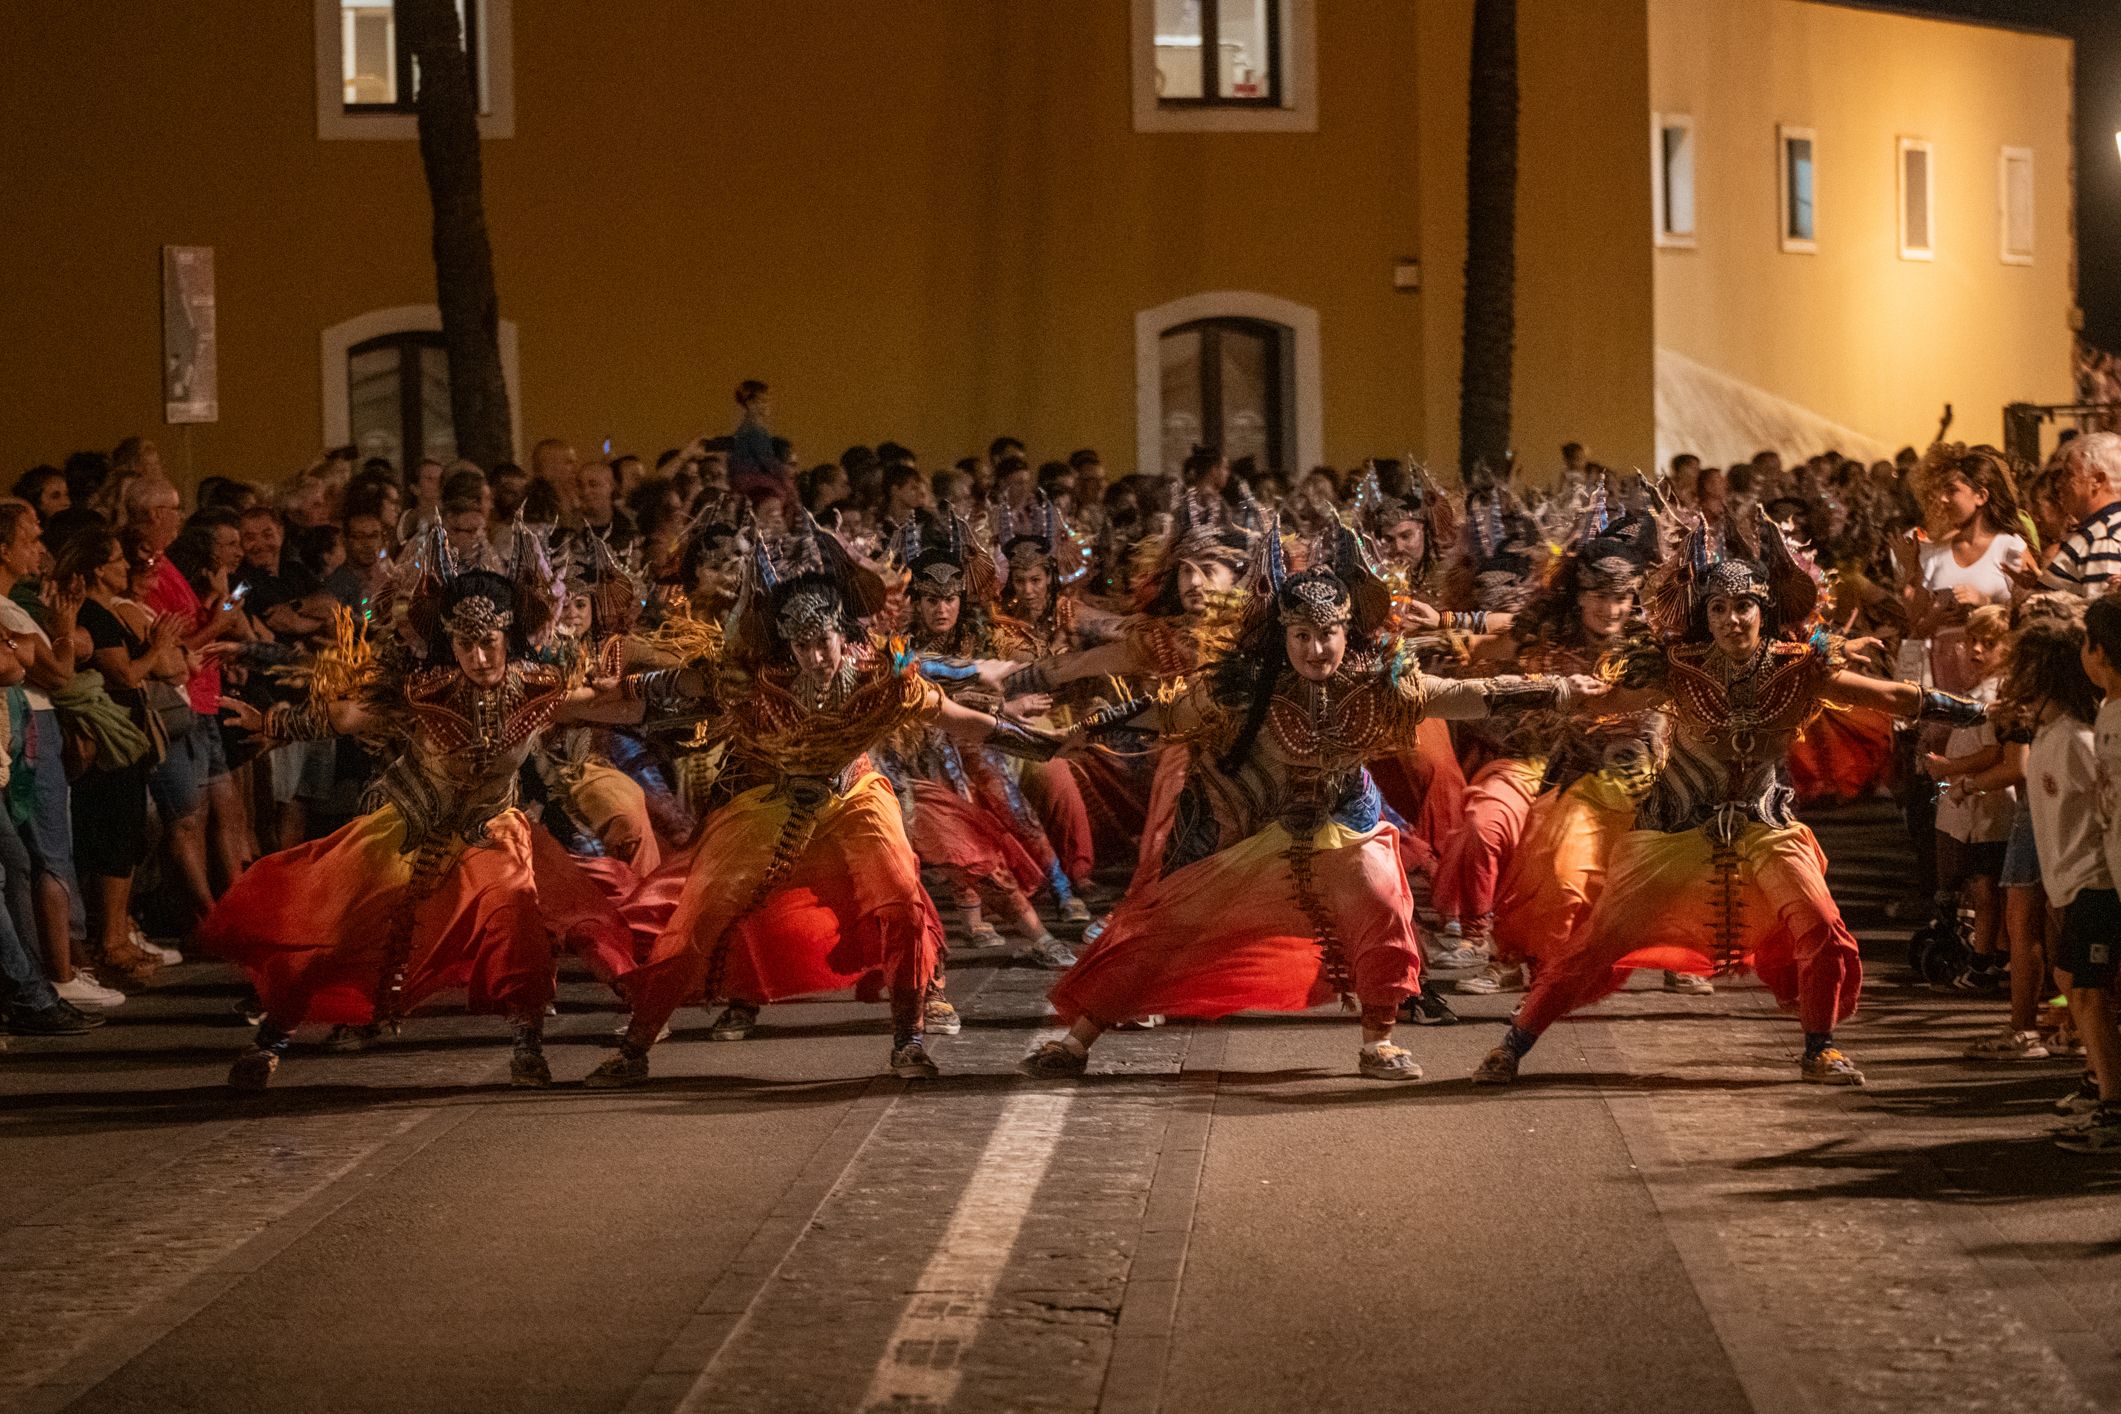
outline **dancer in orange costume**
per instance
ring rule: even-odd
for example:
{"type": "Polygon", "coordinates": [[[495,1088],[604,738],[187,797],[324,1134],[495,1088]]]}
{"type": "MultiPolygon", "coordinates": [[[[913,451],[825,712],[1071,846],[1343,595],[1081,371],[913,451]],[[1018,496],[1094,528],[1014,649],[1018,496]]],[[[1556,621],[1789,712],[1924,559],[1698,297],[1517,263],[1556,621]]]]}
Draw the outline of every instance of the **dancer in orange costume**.
{"type": "MultiPolygon", "coordinates": [[[[1632,823],[1637,805],[1653,780],[1663,732],[1659,713],[1608,716],[1551,733],[1545,780],[1496,893],[1493,964],[1486,976],[1458,984],[1467,991],[1522,990],[1527,964],[1544,965],[1567,940],[1603,886],[1606,860],[1614,842],[1632,823]]],[[[1595,537],[1569,551],[1552,585],[1536,596],[1515,624],[1520,663],[1550,671],[1593,671],[1630,625],[1643,570],[1642,551],[1631,542],[1595,537]]],[[[1680,991],[1706,990],[1709,984],[1686,973],[1673,973],[1667,984],[1680,991]]]]}
{"type": "MultiPolygon", "coordinates": [[[[722,803],[708,814],[690,850],[645,884],[633,907],[654,934],[645,959],[624,981],[633,1016],[618,1052],[586,1077],[592,1087],[622,1086],[647,1079],[649,1051],[678,1006],[704,998],[739,997],[760,1003],[855,984],[888,986],[894,1019],[890,1069],[907,1078],[938,1073],[925,1048],[923,1008],[942,938],[891,789],[866,756],[879,741],[904,728],[932,721],[955,738],[1044,759],[1059,741],[1013,721],[955,705],[923,677],[910,654],[870,642],[859,621],[884,609],[885,585],[829,535],[812,530],[824,568],[782,580],[762,545],[755,549],[728,643],[686,667],[639,675],[626,683],[649,713],[713,718],[729,749],[722,803]]],[[[995,661],[976,669],[997,684],[1009,665],[995,661]]]]}
{"type": "Polygon", "coordinates": [[[1650,595],[1653,637],[1640,640],[1602,710],[1633,712],[1667,706],[1673,722],[1670,756],[1608,864],[1606,886],[1562,958],[1540,971],[1504,1039],[1473,1075],[1477,1083],[1503,1085],[1515,1080],[1521,1059],[1552,1021],[1617,989],[1629,967],[1664,967],[1704,973],[1751,965],[1779,1000],[1795,1007],[1806,1035],[1800,1077],[1815,1084],[1858,1085],[1864,1076],[1834,1044],[1835,1027],[1854,1013],[1861,988],[1861,957],[1825,882],[1825,859],[1810,831],[1794,818],[1780,766],[1789,741],[1824,701],[1955,723],[1977,722],[1985,709],[1971,700],[1846,671],[1840,639],[1810,628],[1818,591],[1811,572],[1792,557],[1773,524],[1761,521],[1762,560],[1712,559],[1704,530],[1664,569],[1650,595]]]}
{"type": "Polygon", "coordinates": [[[1079,1075],[1103,1030],[1136,1016],[1168,1012],[1211,1018],[1246,1009],[1303,1010],[1339,995],[1359,1001],[1362,1027],[1359,1073],[1381,1080],[1418,1080],[1421,1067],[1390,1039],[1400,1004],[1419,987],[1420,959],[1395,829],[1380,818],[1380,801],[1362,764],[1371,756],[1407,746],[1424,715],[1479,717],[1507,707],[1553,706],[1587,685],[1522,679],[1446,680],[1423,676],[1403,641],[1385,636],[1391,597],[1352,532],[1342,529],[1294,576],[1284,572],[1279,532],[1269,532],[1255,605],[1236,647],[1214,660],[1180,699],[1146,709],[1164,732],[1191,740],[1194,751],[1154,879],[1129,890],[1102,933],[1052,992],[1052,1004],[1071,1029],[1066,1038],[1042,1044],[1024,1063],[1037,1076],[1079,1075]]]}
{"type": "Polygon", "coordinates": [[[455,574],[439,533],[406,600],[404,624],[365,662],[348,627],[344,654],[307,705],[280,704],[267,715],[232,699],[222,704],[236,721],[272,743],[344,734],[395,738],[403,748],[377,784],[383,804],[330,836],[263,859],[238,879],[199,927],[200,946],[244,969],[265,1010],[254,1043],[231,1066],[229,1084],[252,1090],[268,1084],[295,1028],[308,1020],[355,1026],[397,1022],[435,991],[464,987],[472,1011],[504,1014],[515,1030],[511,1083],[539,1087],[552,1081],[542,1050],[542,1022],[554,991],[554,939],[580,952],[602,979],[615,982],[631,962],[631,939],[616,909],[550,836],[515,809],[516,774],[543,731],[559,720],[609,719],[630,710],[612,692],[568,686],[558,669],[525,661],[531,635],[550,620],[551,604],[539,595],[536,557],[519,554],[513,578],[484,569],[455,574]]]}

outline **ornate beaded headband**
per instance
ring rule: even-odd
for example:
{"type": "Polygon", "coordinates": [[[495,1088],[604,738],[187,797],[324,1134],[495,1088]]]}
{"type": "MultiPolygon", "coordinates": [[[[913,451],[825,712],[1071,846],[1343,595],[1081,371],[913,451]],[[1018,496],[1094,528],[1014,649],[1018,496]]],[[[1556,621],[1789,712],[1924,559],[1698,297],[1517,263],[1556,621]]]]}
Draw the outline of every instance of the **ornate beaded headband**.
{"type": "Polygon", "coordinates": [[[777,621],[782,636],[790,645],[814,641],[840,625],[841,609],[837,596],[825,590],[811,589],[794,593],[778,612],[777,621]]]}
{"type": "Polygon", "coordinates": [[[1284,617],[1323,628],[1347,624],[1352,616],[1352,603],[1345,590],[1334,580],[1323,577],[1300,579],[1290,584],[1283,594],[1281,604],[1284,617]]]}
{"type": "Polygon", "coordinates": [[[479,640],[497,632],[504,633],[513,626],[515,615],[492,599],[477,594],[461,600],[451,611],[444,623],[445,630],[455,640],[479,640]]]}
{"type": "Polygon", "coordinates": [[[1704,603],[1716,597],[1748,597],[1765,605],[1773,602],[1772,589],[1763,572],[1751,562],[1737,559],[1725,559],[1711,566],[1705,574],[1699,593],[1699,601],[1704,603]]]}
{"type": "Polygon", "coordinates": [[[1581,570],[1579,583],[1583,590],[1591,592],[1634,592],[1639,588],[1642,577],[1641,567],[1625,556],[1614,555],[1601,557],[1585,565],[1581,570]]]}

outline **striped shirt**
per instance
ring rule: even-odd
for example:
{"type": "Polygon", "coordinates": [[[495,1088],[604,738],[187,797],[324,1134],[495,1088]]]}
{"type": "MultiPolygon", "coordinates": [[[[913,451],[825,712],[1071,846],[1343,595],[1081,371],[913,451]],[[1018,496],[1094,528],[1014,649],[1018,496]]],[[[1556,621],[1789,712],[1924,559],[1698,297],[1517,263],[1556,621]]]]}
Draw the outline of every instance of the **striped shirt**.
{"type": "Polygon", "coordinates": [[[2068,536],[2041,577],[2041,589],[2075,594],[2086,599],[2104,594],[2109,581],[2121,575],[2121,501],[2116,501],[2093,513],[2068,536]]]}

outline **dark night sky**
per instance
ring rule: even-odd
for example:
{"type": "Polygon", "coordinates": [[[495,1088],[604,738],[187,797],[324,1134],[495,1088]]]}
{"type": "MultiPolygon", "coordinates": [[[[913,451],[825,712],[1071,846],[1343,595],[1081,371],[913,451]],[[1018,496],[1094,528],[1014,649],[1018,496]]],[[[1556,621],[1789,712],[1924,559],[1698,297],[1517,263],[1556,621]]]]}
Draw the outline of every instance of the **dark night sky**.
{"type": "Polygon", "coordinates": [[[1875,7],[1943,17],[1960,17],[2045,30],[2070,36],[2076,42],[2075,85],[2077,240],[2079,302],[2085,313],[2085,334],[2090,341],[2110,351],[2121,351],[2121,264],[2109,256],[2121,247],[2121,151],[2117,151],[2115,133],[2121,130],[2121,0],[1898,0],[1875,7]]]}

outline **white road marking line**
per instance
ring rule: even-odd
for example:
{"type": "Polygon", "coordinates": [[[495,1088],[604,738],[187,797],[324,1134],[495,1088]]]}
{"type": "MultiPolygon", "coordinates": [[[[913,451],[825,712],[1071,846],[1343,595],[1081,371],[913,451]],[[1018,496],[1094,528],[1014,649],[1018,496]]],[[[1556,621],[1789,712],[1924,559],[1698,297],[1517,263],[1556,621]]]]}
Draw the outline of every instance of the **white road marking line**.
{"type": "Polygon", "coordinates": [[[1029,1209],[1057,1147],[1075,1091],[1071,1088],[1017,1093],[1007,1103],[942,1236],[906,1304],[861,1406],[865,1410],[944,1409],[953,1400],[962,1376],[962,1361],[976,1340],[1029,1209]]]}

